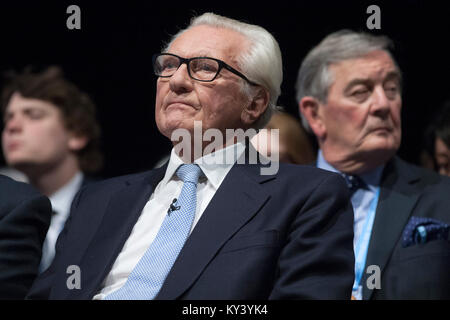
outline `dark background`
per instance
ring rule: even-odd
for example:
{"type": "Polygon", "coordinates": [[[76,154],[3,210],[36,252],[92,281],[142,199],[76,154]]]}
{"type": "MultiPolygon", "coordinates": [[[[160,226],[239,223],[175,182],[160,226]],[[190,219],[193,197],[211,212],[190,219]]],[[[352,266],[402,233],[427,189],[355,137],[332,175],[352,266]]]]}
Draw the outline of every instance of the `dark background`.
{"type": "Polygon", "coordinates": [[[272,33],[279,42],[283,54],[284,78],[279,102],[290,114],[298,115],[294,88],[297,72],[302,60],[310,48],[331,32],[345,28],[388,35],[395,43],[394,55],[403,72],[404,80],[402,120],[403,124],[403,138],[399,156],[417,164],[424,129],[432,114],[445,99],[450,98],[448,75],[450,70],[450,49],[447,44],[450,31],[450,12],[441,1],[285,1],[184,1],[118,1],[113,3],[104,1],[2,1],[0,5],[0,73],[12,69],[21,70],[28,65],[40,67],[56,64],[63,68],[67,77],[90,95],[96,103],[98,119],[102,127],[102,148],[105,158],[105,166],[99,174],[105,178],[149,169],[162,157],[170,151],[169,141],[158,132],[154,120],[155,79],[151,69],[151,55],[160,51],[164,41],[181,28],[186,26],[193,15],[209,11],[262,26],[272,33]],[[367,6],[375,4],[381,7],[381,30],[371,31],[366,29],[367,6]],[[68,15],[65,8],[76,3],[81,9],[81,30],[68,30],[66,26],[68,15]]]}

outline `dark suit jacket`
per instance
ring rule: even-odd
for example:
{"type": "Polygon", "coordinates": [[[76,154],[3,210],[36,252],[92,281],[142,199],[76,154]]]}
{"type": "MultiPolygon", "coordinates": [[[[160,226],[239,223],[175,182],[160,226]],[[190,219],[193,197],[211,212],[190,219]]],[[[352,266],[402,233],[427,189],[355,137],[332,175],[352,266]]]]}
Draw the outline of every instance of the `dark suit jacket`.
{"type": "MultiPolygon", "coordinates": [[[[354,276],[353,235],[353,213],[347,189],[342,178],[335,174],[311,167],[281,164],[277,174],[270,176],[260,175],[261,165],[235,164],[226,177],[209,204],[178,257],[156,299],[270,299],[318,298],[349,299],[354,276]]],[[[28,298],[49,299],[91,299],[99,290],[155,187],[163,177],[166,170],[165,166],[145,173],[111,179],[83,188],[74,201],[71,215],[58,241],[55,260],[50,268],[38,278],[30,292],[28,298]],[[78,265],[81,271],[81,289],[68,289],[66,282],[69,276],[66,272],[69,265],[78,265]]]]}
{"type": "Polygon", "coordinates": [[[401,238],[405,225],[412,216],[433,218],[450,225],[450,179],[439,175],[431,171],[408,164],[396,157],[386,165],[382,176],[380,197],[377,209],[367,256],[366,267],[370,265],[379,265],[381,269],[381,289],[369,290],[366,285],[367,275],[362,279],[364,299],[450,299],[450,242],[446,240],[436,240],[403,248],[401,238]]]}
{"type": "MultiPolygon", "coordinates": [[[[94,177],[88,176],[85,173],[84,175],[81,184],[78,191],[77,192],[84,187],[92,183],[94,183],[101,180],[98,180],[100,179],[94,177]]],[[[51,211],[49,215],[50,223],[51,224],[52,217],[52,213],[51,211]]],[[[67,206],[70,207],[71,207],[71,203],[68,203],[67,206]]],[[[41,273],[44,270],[40,270],[41,273]]],[[[44,237],[44,241],[45,243],[45,239],[44,237]]],[[[42,268],[41,266],[40,269],[42,268]]]]}
{"type": "Polygon", "coordinates": [[[51,212],[51,205],[49,199],[40,194],[27,184],[15,181],[5,176],[0,175],[0,299],[23,299],[30,288],[38,272],[38,268],[41,256],[42,245],[50,222],[51,212]]]}

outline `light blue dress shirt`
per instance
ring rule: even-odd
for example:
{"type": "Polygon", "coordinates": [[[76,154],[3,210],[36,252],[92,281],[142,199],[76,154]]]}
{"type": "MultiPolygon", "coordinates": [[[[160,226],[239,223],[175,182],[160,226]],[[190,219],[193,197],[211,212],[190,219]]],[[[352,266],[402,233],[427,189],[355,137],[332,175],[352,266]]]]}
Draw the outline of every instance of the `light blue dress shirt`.
{"type": "MultiPolygon", "coordinates": [[[[361,277],[365,267],[365,260],[376,209],[377,205],[380,188],[380,182],[384,164],[371,171],[358,175],[366,184],[368,188],[360,188],[352,195],[351,200],[354,212],[354,238],[353,243],[355,255],[355,273],[354,296],[358,299],[362,299],[362,284],[360,283],[361,277]]],[[[326,170],[342,174],[324,159],[322,151],[319,150],[317,158],[317,167],[326,170]]]]}

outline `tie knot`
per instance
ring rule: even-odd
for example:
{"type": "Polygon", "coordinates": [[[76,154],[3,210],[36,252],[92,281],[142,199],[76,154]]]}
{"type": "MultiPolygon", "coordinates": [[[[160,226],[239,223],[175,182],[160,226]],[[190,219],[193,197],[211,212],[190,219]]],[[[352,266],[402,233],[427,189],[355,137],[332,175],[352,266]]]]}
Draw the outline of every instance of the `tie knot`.
{"type": "Polygon", "coordinates": [[[355,175],[342,174],[346,182],[348,188],[351,192],[355,192],[356,190],[361,188],[365,188],[366,184],[365,183],[359,176],[355,175]]]}
{"type": "Polygon", "coordinates": [[[176,174],[183,182],[190,182],[196,184],[197,184],[199,178],[202,172],[200,168],[197,164],[183,164],[177,169],[176,174]]]}

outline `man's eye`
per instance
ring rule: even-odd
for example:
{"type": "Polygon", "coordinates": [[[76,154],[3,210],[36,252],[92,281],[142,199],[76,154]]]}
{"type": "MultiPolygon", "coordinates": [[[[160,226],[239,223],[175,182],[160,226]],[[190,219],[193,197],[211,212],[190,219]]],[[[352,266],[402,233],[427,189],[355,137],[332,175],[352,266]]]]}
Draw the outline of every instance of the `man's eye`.
{"type": "Polygon", "coordinates": [[[386,96],[389,98],[395,98],[399,91],[397,86],[386,86],[385,88],[386,96]]]}
{"type": "Polygon", "coordinates": [[[176,59],[169,57],[171,58],[161,59],[156,61],[155,66],[155,71],[159,76],[163,76],[167,77],[172,75],[177,69],[179,65],[179,61],[176,59]]]}
{"type": "Polygon", "coordinates": [[[216,69],[213,65],[206,63],[204,63],[199,66],[199,67],[202,71],[206,71],[211,72],[215,71],[216,69]]]}
{"type": "Polygon", "coordinates": [[[356,100],[361,101],[365,100],[368,96],[369,94],[369,90],[365,89],[361,89],[359,90],[355,90],[357,91],[352,92],[351,96],[356,99],[356,100]]]}
{"type": "Polygon", "coordinates": [[[213,62],[204,60],[200,60],[198,61],[193,61],[191,66],[193,71],[196,72],[208,72],[215,73],[217,70],[217,64],[213,62]]]}
{"type": "Polygon", "coordinates": [[[30,110],[26,112],[26,115],[31,119],[40,119],[44,117],[45,113],[40,110],[30,110]]]}
{"type": "Polygon", "coordinates": [[[162,66],[161,69],[164,70],[169,70],[174,69],[176,68],[176,64],[174,62],[168,61],[169,62],[165,62],[162,66]]]}

